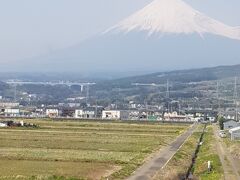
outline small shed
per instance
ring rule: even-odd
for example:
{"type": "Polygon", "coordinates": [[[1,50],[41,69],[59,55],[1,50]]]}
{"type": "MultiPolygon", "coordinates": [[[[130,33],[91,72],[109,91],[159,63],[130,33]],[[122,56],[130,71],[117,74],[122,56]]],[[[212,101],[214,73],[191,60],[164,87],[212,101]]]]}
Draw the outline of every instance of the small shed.
{"type": "Polygon", "coordinates": [[[239,127],[235,127],[235,128],[229,130],[229,132],[231,136],[231,140],[240,140],[240,125],[239,127]]]}
{"type": "Polygon", "coordinates": [[[240,124],[234,120],[229,120],[223,123],[224,130],[227,130],[240,126],[240,124]]]}

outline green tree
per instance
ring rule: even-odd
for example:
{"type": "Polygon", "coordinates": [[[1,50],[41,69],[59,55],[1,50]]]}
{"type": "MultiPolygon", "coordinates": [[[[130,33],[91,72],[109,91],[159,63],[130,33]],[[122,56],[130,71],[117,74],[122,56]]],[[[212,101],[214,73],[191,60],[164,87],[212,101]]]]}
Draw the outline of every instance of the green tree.
{"type": "Polygon", "coordinates": [[[223,130],[224,128],[223,122],[224,124],[224,118],[220,116],[219,118],[218,116],[219,126],[220,126],[220,130],[223,130]]]}

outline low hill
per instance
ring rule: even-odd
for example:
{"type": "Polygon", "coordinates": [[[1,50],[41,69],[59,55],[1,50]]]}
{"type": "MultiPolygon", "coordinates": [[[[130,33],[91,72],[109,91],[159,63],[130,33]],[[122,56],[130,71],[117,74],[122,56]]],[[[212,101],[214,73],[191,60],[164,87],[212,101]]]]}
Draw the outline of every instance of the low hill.
{"type": "Polygon", "coordinates": [[[207,68],[195,69],[185,70],[181,70],[166,72],[162,72],[145,75],[130,77],[113,80],[109,81],[105,81],[105,83],[100,84],[97,86],[104,88],[121,88],[128,87],[133,83],[144,83],[149,84],[153,83],[158,84],[165,84],[167,80],[168,80],[175,83],[185,83],[196,82],[207,81],[218,80],[232,77],[236,77],[240,76],[240,63],[239,65],[229,66],[222,66],[207,68]]]}

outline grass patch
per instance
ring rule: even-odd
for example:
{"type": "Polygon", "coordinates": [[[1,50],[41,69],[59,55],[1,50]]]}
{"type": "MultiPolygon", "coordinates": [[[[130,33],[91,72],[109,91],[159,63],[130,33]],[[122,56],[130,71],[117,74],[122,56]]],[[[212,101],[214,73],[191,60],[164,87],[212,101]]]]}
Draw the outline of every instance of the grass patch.
{"type": "Polygon", "coordinates": [[[240,149],[239,151],[240,147],[240,141],[231,141],[230,138],[226,138],[225,137],[224,142],[227,146],[228,147],[230,152],[233,156],[234,157],[236,157],[239,161],[240,163],[240,149]]]}

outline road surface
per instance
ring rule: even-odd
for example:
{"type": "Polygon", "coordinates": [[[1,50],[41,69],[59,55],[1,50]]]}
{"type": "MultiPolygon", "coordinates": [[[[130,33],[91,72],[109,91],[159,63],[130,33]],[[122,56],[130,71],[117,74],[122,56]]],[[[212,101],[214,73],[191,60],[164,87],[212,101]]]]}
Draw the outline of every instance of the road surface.
{"type": "Polygon", "coordinates": [[[216,125],[214,125],[214,134],[216,139],[215,144],[216,142],[217,151],[221,161],[224,172],[225,180],[240,180],[240,175],[238,171],[238,169],[240,169],[238,162],[236,162],[229,151],[229,150],[226,146],[226,145],[223,141],[223,139],[219,137],[218,133],[218,129],[216,125]]]}
{"type": "Polygon", "coordinates": [[[194,124],[183,134],[176,138],[176,140],[155,154],[151,159],[146,162],[138,169],[133,173],[133,175],[126,179],[129,180],[149,180],[153,178],[156,173],[167,165],[167,164],[176,153],[181,147],[188,138],[189,137],[191,136],[195,129],[197,125],[195,124],[194,124]]]}

